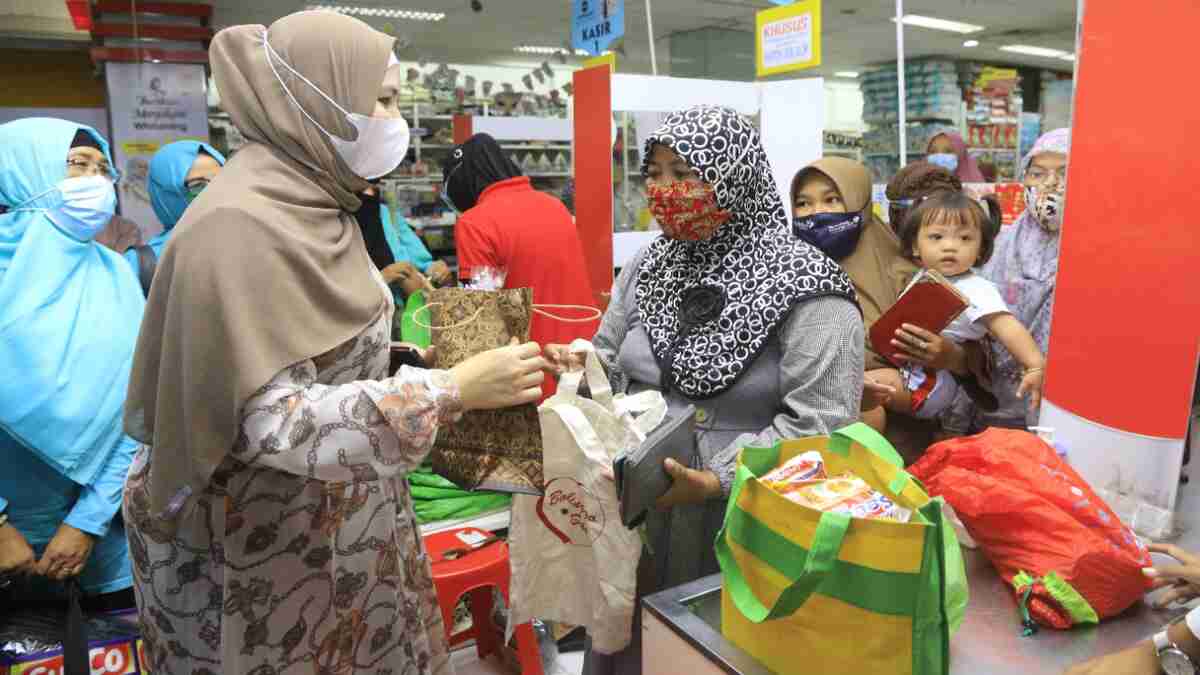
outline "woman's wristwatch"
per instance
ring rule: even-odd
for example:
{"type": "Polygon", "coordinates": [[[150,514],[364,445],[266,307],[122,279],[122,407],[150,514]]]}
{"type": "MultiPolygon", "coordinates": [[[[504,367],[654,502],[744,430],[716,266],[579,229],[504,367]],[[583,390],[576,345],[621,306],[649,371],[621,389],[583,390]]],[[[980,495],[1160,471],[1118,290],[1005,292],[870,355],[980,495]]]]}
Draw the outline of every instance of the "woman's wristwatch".
{"type": "Polygon", "coordinates": [[[1190,657],[1175,644],[1170,641],[1167,630],[1163,630],[1153,637],[1153,641],[1158,657],[1161,670],[1168,675],[1197,675],[1200,671],[1190,657]]]}

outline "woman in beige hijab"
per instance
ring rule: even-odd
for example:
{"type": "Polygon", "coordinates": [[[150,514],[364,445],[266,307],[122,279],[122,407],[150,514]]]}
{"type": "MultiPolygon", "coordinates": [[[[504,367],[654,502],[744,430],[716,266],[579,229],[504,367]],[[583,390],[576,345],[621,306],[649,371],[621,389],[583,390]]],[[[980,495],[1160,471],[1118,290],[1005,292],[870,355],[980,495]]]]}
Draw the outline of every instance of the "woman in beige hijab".
{"type": "MultiPolygon", "coordinates": [[[[903,254],[897,233],[873,214],[871,174],[863,163],[845,158],[827,157],[812,163],[797,173],[792,182],[791,193],[794,229],[839,262],[854,285],[868,336],[871,327],[896,301],[917,270],[915,263],[903,254]],[[807,225],[812,234],[802,232],[807,225]]],[[[934,439],[938,424],[891,414],[884,434],[908,461],[914,460],[934,439]]],[[[965,351],[949,341],[938,341],[936,345],[926,344],[926,348],[938,347],[942,352],[918,354],[945,369],[966,371],[965,351]]],[[[875,410],[890,394],[890,390],[869,380],[864,381],[863,411],[875,410]]],[[[867,341],[865,352],[866,371],[891,366],[867,341]]],[[[898,350],[910,355],[920,345],[904,343],[913,336],[898,335],[898,350]]]]}
{"type": "Polygon", "coordinates": [[[544,362],[536,345],[514,346],[481,355],[447,372],[406,369],[387,377],[392,297],[372,264],[352,215],[369,180],[393,170],[406,152],[408,132],[394,101],[399,82],[391,38],[352,18],[326,12],[304,12],[285,17],[270,26],[237,26],[217,34],[209,54],[224,106],[248,142],[188,210],[160,262],[139,338],[126,408],[126,430],[142,444],[126,485],[125,513],[149,668],[154,673],[450,673],[443,623],[403,474],[419,465],[431,448],[439,426],[453,422],[463,409],[501,407],[539,400],[544,362]]]}

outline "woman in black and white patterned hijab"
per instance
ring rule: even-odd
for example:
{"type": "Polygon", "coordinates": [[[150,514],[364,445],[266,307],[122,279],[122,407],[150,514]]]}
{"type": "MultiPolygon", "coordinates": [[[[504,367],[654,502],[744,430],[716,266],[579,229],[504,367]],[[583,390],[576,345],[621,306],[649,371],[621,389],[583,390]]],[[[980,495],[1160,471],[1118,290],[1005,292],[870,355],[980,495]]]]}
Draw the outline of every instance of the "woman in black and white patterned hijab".
{"type": "MultiPolygon", "coordinates": [[[[712,543],[721,526],[738,454],[745,445],[771,446],[781,439],[822,435],[858,420],[862,390],[864,328],[851,283],[834,261],[794,236],[754,123],[726,108],[703,106],[671,114],[647,141],[643,168],[651,210],[665,234],[637,254],[619,276],[599,332],[592,342],[610,370],[615,390],[633,394],[650,388],[663,391],[674,417],[695,405],[695,448],[688,467],[667,459],[664,465],[674,484],[645,518],[647,543],[638,572],[638,597],[718,572],[712,543]]],[[[640,630],[635,613],[632,645],[616,655],[588,652],[585,673],[640,673],[640,630]]],[[[547,346],[549,357],[567,362],[564,348],[547,346]]]]}
{"type": "Polygon", "coordinates": [[[728,108],[699,107],[672,114],[647,141],[642,171],[647,180],[650,207],[667,235],[650,245],[638,270],[636,298],[654,353],[670,386],[692,399],[707,399],[727,391],[760,353],[796,304],[816,297],[829,296],[854,300],[853,286],[833,259],[794,237],[756,128],[751,122],[728,108]],[[683,162],[688,171],[674,171],[683,162]]]}

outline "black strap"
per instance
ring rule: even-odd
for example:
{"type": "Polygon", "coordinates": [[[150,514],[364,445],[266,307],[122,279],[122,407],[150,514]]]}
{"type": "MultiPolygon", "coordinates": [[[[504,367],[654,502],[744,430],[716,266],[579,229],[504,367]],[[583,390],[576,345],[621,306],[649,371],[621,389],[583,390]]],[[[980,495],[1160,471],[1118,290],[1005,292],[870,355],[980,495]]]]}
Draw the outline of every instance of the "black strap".
{"type": "Polygon", "coordinates": [[[68,594],[68,602],[66,622],[63,641],[63,675],[90,675],[91,671],[88,661],[88,641],[85,621],[81,603],[82,593],[78,580],[72,578],[66,582],[68,594]]]}
{"type": "Polygon", "coordinates": [[[147,245],[142,245],[135,248],[138,258],[138,269],[139,279],[144,295],[148,298],[157,263],[157,256],[151,247],[147,245]]]}

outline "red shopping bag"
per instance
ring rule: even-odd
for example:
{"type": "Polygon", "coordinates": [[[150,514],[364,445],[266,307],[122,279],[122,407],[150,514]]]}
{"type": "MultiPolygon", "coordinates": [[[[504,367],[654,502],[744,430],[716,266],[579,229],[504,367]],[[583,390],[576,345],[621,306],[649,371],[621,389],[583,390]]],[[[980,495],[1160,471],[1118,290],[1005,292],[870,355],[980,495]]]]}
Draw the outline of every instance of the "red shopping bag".
{"type": "Polygon", "coordinates": [[[1004,580],[1013,586],[1028,631],[1036,630],[1036,623],[1060,629],[1115,616],[1137,602],[1151,586],[1141,569],[1152,565],[1148,551],[1091,488],[1047,443],[1027,432],[991,428],[978,436],[950,440],[931,447],[920,461],[910,468],[910,473],[922,481],[931,495],[945,497],[1004,580]]]}

